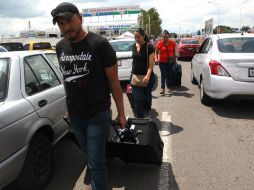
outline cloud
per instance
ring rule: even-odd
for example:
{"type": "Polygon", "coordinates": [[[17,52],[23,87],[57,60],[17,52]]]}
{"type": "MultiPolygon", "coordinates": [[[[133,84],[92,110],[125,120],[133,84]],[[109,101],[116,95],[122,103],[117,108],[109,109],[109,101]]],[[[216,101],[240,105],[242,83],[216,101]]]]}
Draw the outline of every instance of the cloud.
{"type": "Polygon", "coordinates": [[[32,28],[41,29],[46,29],[56,27],[52,25],[52,19],[50,15],[51,10],[57,6],[61,2],[66,1],[71,2],[78,6],[79,10],[90,8],[115,6],[126,5],[139,5],[146,10],[154,6],[158,11],[162,20],[162,27],[171,31],[179,32],[196,31],[201,28],[204,28],[204,22],[209,19],[214,18],[214,27],[218,24],[225,25],[233,27],[238,27],[241,25],[245,25],[254,26],[254,16],[252,12],[254,8],[254,0],[249,0],[193,0],[189,1],[183,0],[142,0],[138,1],[134,0],[77,0],[31,0],[0,0],[1,7],[0,8],[0,35],[9,33],[12,31],[18,32],[21,30],[27,29],[28,21],[31,21],[32,28]],[[208,1],[211,1],[215,3],[208,3],[208,1]],[[241,9],[241,15],[239,14],[241,9]]]}
{"type": "Polygon", "coordinates": [[[31,0],[21,0],[23,1],[10,0],[6,1],[2,0],[0,1],[1,6],[0,7],[0,13],[1,17],[6,18],[24,18],[37,17],[43,15],[44,11],[39,9],[38,7],[39,7],[37,3],[35,7],[35,1],[31,0]],[[5,1],[3,2],[2,3],[1,1],[5,1]]]}

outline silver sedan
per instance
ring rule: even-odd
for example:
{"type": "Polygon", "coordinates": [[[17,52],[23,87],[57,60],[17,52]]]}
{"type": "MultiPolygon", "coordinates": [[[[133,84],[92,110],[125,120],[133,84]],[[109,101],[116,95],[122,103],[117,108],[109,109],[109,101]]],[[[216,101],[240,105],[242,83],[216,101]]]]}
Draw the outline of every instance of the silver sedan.
{"type": "Polygon", "coordinates": [[[52,146],[68,132],[68,127],[62,118],[66,113],[65,98],[65,94],[60,73],[47,56],[41,52],[31,52],[22,51],[18,52],[8,52],[0,54],[0,190],[16,178],[16,183],[20,189],[40,189],[45,186],[50,178],[52,167],[52,146]]]}
{"type": "Polygon", "coordinates": [[[199,51],[193,58],[191,64],[191,80],[193,84],[198,83],[200,87],[200,99],[203,104],[207,104],[211,103],[213,99],[222,99],[233,96],[234,97],[236,96],[241,98],[245,96],[249,97],[254,95],[254,34],[219,34],[209,36],[203,43],[199,51]]]}

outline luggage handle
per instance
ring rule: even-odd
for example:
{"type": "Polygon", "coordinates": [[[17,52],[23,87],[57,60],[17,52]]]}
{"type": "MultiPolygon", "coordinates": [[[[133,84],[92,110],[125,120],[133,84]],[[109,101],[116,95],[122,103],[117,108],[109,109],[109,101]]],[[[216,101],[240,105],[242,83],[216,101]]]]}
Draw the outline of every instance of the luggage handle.
{"type": "MultiPolygon", "coordinates": [[[[118,125],[119,127],[119,122],[116,120],[111,120],[112,127],[113,127],[117,137],[119,138],[121,143],[124,143],[120,133],[119,132],[117,128],[118,125]]],[[[135,131],[135,135],[134,134],[135,138],[139,135],[144,133],[143,132],[142,130],[136,130],[138,131],[134,130],[132,131],[135,131]]],[[[129,126],[128,128],[126,124],[125,129],[130,130],[131,130],[129,126]]]]}

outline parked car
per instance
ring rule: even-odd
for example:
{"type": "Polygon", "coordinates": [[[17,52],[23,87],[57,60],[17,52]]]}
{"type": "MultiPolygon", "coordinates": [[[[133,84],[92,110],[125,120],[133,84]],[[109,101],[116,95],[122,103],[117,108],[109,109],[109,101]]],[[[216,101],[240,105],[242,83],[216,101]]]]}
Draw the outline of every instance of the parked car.
{"type": "Polygon", "coordinates": [[[24,47],[22,43],[20,42],[7,42],[3,43],[0,43],[0,45],[4,47],[7,51],[23,51],[24,49],[24,47]]]}
{"type": "Polygon", "coordinates": [[[133,39],[120,39],[118,40],[114,40],[110,41],[110,43],[116,52],[118,63],[118,72],[119,80],[122,81],[126,81],[130,80],[130,78],[132,67],[132,47],[135,42],[135,40],[133,39]]]}
{"type": "Polygon", "coordinates": [[[201,45],[200,44],[198,40],[194,38],[181,38],[177,39],[177,52],[178,58],[191,58],[198,52],[201,45]]]}
{"type": "Polygon", "coordinates": [[[211,103],[211,99],[223,99],[232,96],[254,96],[254,34],[220,34],[218,35],[212,35],[207,38],[202,45],[199,51],[193,58],[191,64],[191,79],[192,83],[198,83],[200,86],[200,99],[203,104],[211,103]]]}
{"type": "Polygon", "coordinates": [[[31,42],[29,43],[24,45],[24,49],[27,50],[51,50],[53,49],[50,43],[48,42],[31,42]]]}
{"type": "Polygon", "coordinates": [[[52,167],[52,146],[62,138],[69,131],[67,123],[62,118],[66,114],[65,93],[61,75],[57,69],[44,53],[37,51],[32,52],[26,51],[14,52],[6,52],[0,54],[0,190],[15,179],[15,183],[21,189],[40,189],[46,185],[50,178],[52,167]]]}
{"type": "Polygon", "coordinates": [[[0,46],[0,52],[7,52],[7,50],[2,46],[0,46]]]}

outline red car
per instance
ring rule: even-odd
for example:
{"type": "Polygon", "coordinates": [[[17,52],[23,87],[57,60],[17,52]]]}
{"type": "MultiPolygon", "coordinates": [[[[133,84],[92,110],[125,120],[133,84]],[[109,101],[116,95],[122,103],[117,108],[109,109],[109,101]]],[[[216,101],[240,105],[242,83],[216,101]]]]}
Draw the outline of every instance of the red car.
{"type": "Polygon", "coordinates": [[[177,53],[179,58],[191,58],[198,52],[201,45],[199,41],[197,39],[193,38],[180,38],[177,45],[177,53]]]}

